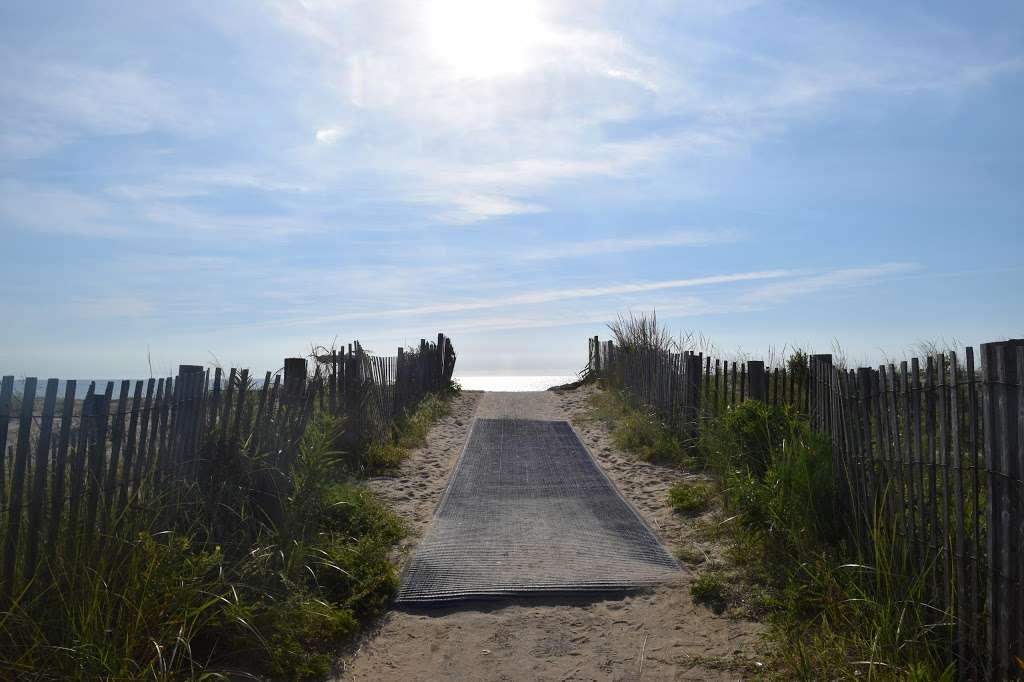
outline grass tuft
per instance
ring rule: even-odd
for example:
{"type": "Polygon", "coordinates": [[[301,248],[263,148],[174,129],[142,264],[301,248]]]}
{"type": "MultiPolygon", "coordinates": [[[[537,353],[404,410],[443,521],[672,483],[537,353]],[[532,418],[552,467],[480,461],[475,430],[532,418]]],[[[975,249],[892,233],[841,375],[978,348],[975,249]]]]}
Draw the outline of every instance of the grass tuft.
{"type": "Polygon", "coordinates": [[[723,612],[727,604],[728,590],[725,582],[721,576],[716,573],[703,573],[690,584],[690,593],[696,603],[701,603],[706,605],[717,613],[723,612]]]}
{"type": "Polygon", "coordinates": [[[694,514],[705,511],[710,505],[713,494],[711,487],[704,484],[694,484],[683,482],[677,482],[668,490],[668,501],[674,510],[681,513],[694,514]]]}
{"type": "Polygon", "coordinates": [[[610,430],[613,443],[619,448],[632,453],[642,460],[652,462],[670,464],[679,464],[685,460],[685,451],[679,439],[665,426],[649,415],[631,407],[622,394],[611,391],[599,391],[592,396],[590,405],[592,414],[599,420],[607,424],[610,430]]]}
{"type": "Polygon", "coordinates": [[[400,419],[395,426],[391,440],[368,443],[363,461],[365,469],[370,474],[393,471],[408,457],[410,450],[425,444],[428,431],[438,419],[448,414],[450,410],[448,402],[436,394],[430,394],[420,403],[412,413],[400,419]]]}

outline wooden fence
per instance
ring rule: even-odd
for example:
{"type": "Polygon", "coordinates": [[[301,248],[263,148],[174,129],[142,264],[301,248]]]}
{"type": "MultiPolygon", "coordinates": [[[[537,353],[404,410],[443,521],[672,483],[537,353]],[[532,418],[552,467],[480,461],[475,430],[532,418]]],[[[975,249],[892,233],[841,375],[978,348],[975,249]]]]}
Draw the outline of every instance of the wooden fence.
{"type": "Polygon", "coordinates": [[[26,585],[46,579],[41,567],[60,550],[68,557],[100,551],[100,542],[144,501],[182,484],[198,486],[210,507],[223,505],[211,482],[231,452],[244,451],[261,459],[248,494],[264,496],[263,511],[272,519],[279,512],[269,491],[285,484],[311,413],[318,408],[343,417],[349,444],[390,437],[395,421],[429,393],[445,389],[452,377],[456,355],[449,339],[439,334],[437,344],[421,341],[419,348],[390,357],[373,357],[356,342],[346,351],[332,350],[315,355],[310,369],[305,358],[286,358],[283,373],[266,372],[261,383],[254,382],[247,369],[223,371],[182,364],[176,377],[108,383],[102,392],[90,381],[84,399],[77,399],[77,381],[25,379],[20,396],[14,394],[14,376],[5,376],[0,383],[0,580],[0,600],[4,605],[26,585]]]}
{"type": "Polygon", "coordinates": [[[763,362],[726,363],[690,353],[675,354],[650,350],[624,351],[591,337],[588,367],[599,377],[620,388],[686,435],[697,436],[702,422],[747,399],[790,405],[807,415],[814,430],[829,437],[842,496],[840,502],[852,534],[866,547],[874,524],[895,537],[920,565],[933,567],[927,591],[932,605],[949,616],[946,637],[960,679],[1020,680],[1024,672],[1024,391],[1024,340],[984,344],[979,368],[973,348],[967,348],[961,360],[954,352],[871,368],[850,370],[833,366],[831,355],[813,355],[795,372],[780,368],[766,369],[763,362]]]}

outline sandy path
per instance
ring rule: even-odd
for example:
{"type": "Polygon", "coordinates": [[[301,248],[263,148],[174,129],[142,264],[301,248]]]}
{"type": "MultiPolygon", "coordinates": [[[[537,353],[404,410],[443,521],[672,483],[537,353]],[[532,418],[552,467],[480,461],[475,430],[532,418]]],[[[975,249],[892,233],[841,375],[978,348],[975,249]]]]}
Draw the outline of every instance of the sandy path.
{"type": "MultiPolygon", "coordinates": [[[[731,680],[745,677],[735,663],[756,660],[759,625],[694,605],[687,586],[694,574],[687,569],[673,583],[624,595],[463,602],[436,607],[390,611],[344,662],[346,680],[633,680],[731,680]]],[[[718,549],[694,540],[694,520],[681,518],[666,507],[666,491],[673,481],[687,476],[675,470],[636,461],[613,448],[604,424],[586,419],[586,403],[591,387],[571,391],[526,393],[465,393],[454,401],[452,414],[439,422],[429,434],[427,445],[413,453],[396,478],[376,478],[368,484],[405,518],[413,532],[400,549],[402,564],[428,525],[467,436],[472,416],[570,420],[586,445],[620,490],[671,548],[698,548],[714,557],[718,549]]]]}

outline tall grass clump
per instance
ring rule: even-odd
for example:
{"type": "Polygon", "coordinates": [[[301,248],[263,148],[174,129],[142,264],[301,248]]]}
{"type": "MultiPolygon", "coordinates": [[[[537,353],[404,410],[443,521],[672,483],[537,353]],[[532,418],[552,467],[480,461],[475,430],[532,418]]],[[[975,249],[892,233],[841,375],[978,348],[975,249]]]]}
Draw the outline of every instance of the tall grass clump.
{"type": "Polygon", "coordinates": [[[608,329],[612,332],[616,346],[621,351],[628,352],[639,350],[654,350],[669,351],[677,346],[670,330],[658,322],[656,311],[649,314],[642,313],[637,315],[631,312],[627,316],[619,315],[616,320],[608,325],[608,329]]]}

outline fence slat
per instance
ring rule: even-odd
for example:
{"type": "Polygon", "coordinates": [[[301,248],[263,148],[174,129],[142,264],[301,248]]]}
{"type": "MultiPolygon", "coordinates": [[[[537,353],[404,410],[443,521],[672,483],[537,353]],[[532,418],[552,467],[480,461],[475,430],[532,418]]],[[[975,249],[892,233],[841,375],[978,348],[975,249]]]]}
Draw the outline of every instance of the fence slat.
{"type": "Polygon", "coordinates": [[[118,514],[123,511],[127,503],[129,486],[132,481],[135,468],[138,428],[140,416],[143,382],[140,380],[135,382],[131,406],[129,413],[129,425],[126,437],[124,458],[117,501],[115,509],[118,514]]]}
{"type": "Polygon", "coordinates": [[[891,442],[891,451],[894,457],[895,482],[897,493],[897,502],[899,509],[900,517],[899,521],[904,540],[910,540],[910,534],[904,463],[903,444],[900,434],[898,408],[898,380],[895,365],[890,362],[888,369],[886,392],[887,399],[886,410],[888,419],[891,442]]]}
{"type": "Polygon", "coordinates": [[[920,498],[915,477],[915,465],[913,457],[914,450],[913,446],[910,383],[907,361],[902,361],[899,366],[898,383],[898,390],[899,402],[902,420],[898,422],[898,430],[902,435],[901,443],[903,466],[903,475],[906,486],[906,521],[908,526],[910,546],[916,550],[920,543],[919,533],[916,510],[917,502],[920,498]]]}
{"type": "Polygon", "coordinates": [[[927,497],[930,553],[935,563],[933,574],[933,594],[937,600],[945,587],[940,558],[940,546],[941,540],[939,531],[938,480],[936,464],[936,420],[935,371],[933,358],[929,356],[926,361],[924,394],[925,400],[925,433],[923,449],[927,462],[928,480],[928,493],[927,497]]]}
{"type": "Polygon", "coordinates": [[[154,445],[157,436],[158,406],[162,389],[162,379],[158,381],[151,377],[147,382],[146,393],[140,417],[140,430],[137,456],[131,480],[132,490],[135,497],[139,497],[144,493],[142,481],[144,476],[151,468],[153,459],[154,445]]]}
{"type": "Polygon", "coordinates": [[[52,561],[56,555],[63,510],[65,501],[65,485],[67,466],[67,460],[70,444],[77,386],[77,381],[68,379],[65,383],[65,391],[61,411],[61,424],[53,470],[53,483],[51,491],[50,517],[47,535],[47,539],[50,548],[49,556],[52,561]]]}
{"type": "Polygon", "coordinates": [[[970,564],[971,568],[970,585],[970,607],[969,618],[973,635],[972,640],[972,664],[968,673],[976,678],[981,677],[981,669],[977,660],[985,654],[985,640],[987,633],[982,620],[984,612],[986,588],[983,581],[981,519],[983,515],[981,505],[981,469],[979,429],[979,404],[977,392],[977,376],[973,347],[967,347],[965,360],[967,373],[969,448],[971,479],[971,493],[973,520],[970,543],[971,549],[970,564]]]}
{"type": "Polygon", "coordinates": [[[40,431],[35,454],[34,480],[29,502],[28,528],[26,538],[25,582],[31,581],[37,566],[39,542],[45,504],[49,467],[51,440],[59,380],[52,378],[47,383],[41,416],[40,431]]]}
{"type": "Polygon", "coordinates": [[[103,395],[97,399],[94,405],[93,415],[95,420],[94,427],[91,431],[93,437],[88,457],[87,489],[86,496],[87,505],[84,532],[84,546],[92,549],[92,539],[95,532],[100,499],[104,486],[107,425],[112,389],[112,384],[108,383],[103,395]]]}
{"type": "Polygon", "coordinates": [[[112,513],[114,513],[114,504],[118,481],[122,440],[124,436],[124,425],[130,388],[130,381],[124,380],[121,384],[117,400],[118,404],[111,428],[111,450],[109,468],[105,483],[102,517],[102,528],[104,535],[108,531],[112,513]]]}
{"type": "Polygon", "coordinates": [[[953,556],[955,560],[956,584],[954,591],[954,605],[956,616],[956,624],[955,635],[958,660],[965,663],[968,659],[969,629],[972,625],[968,618],[967,604],[969,600],[964,598],[963,594],[968,584],[965,554],[965,540],[963,480],[960,424],[961,416],[959,393],[959,374],[956,354],[951,352],[949,356],[949,369],[950,389],[949,393],[951,428],[950,434],[952,463],[953,467],[955,540],[953,556]]]}
{"type": "Polygon", "coordinates": [[[34,410],[37,379],[30,377],[25,380],[22,399],[14,464],[11,472],[8,510],[8,521],[3,560],[3,583],[0,604],[7,605],[10,601],[14,584],[19,534],[21,523],[23,488],[31,441],[32,418],[34,410]]]}
{"type": "Polygon", "coordinates": [[[918,539],[917,544],[918,559],[923,559],[928,556],[926,502],[927,496],[925,470],[922,458],[921,440],[922,436],[921,428],[922,414],[921,388],[919,359],[915,357],[911,361],[910,409],[911,421],[907,434],[911,444],[910,451],[912,460],[916,470],[917,487],[916,522],[918,539]]]}
{"type": "Polygon", "coordinates": [[[11,416],[11,405],[13,396],[14,376],[9,375],[3,377],[0,383],[0,511],[4,508],[6,488],[6,463],[7,441],[11,416]]]}
{"type": "MultiPolygon", "coordinates": [[[[952,570],[950,519],[950,479],[949,404],[946,359],[943,354],[935,355],[935,363],[938,374],[937,391],[939,436],[937,458],[941,465],[941,510],[939,514],[941,545],[940,564],[942,571],[942,590],[940,603],[944,609],[950,606],[950,588],[953,577],[952,570]]],[[[952,638],[952,628],[948,634],[952,638]]]]}

